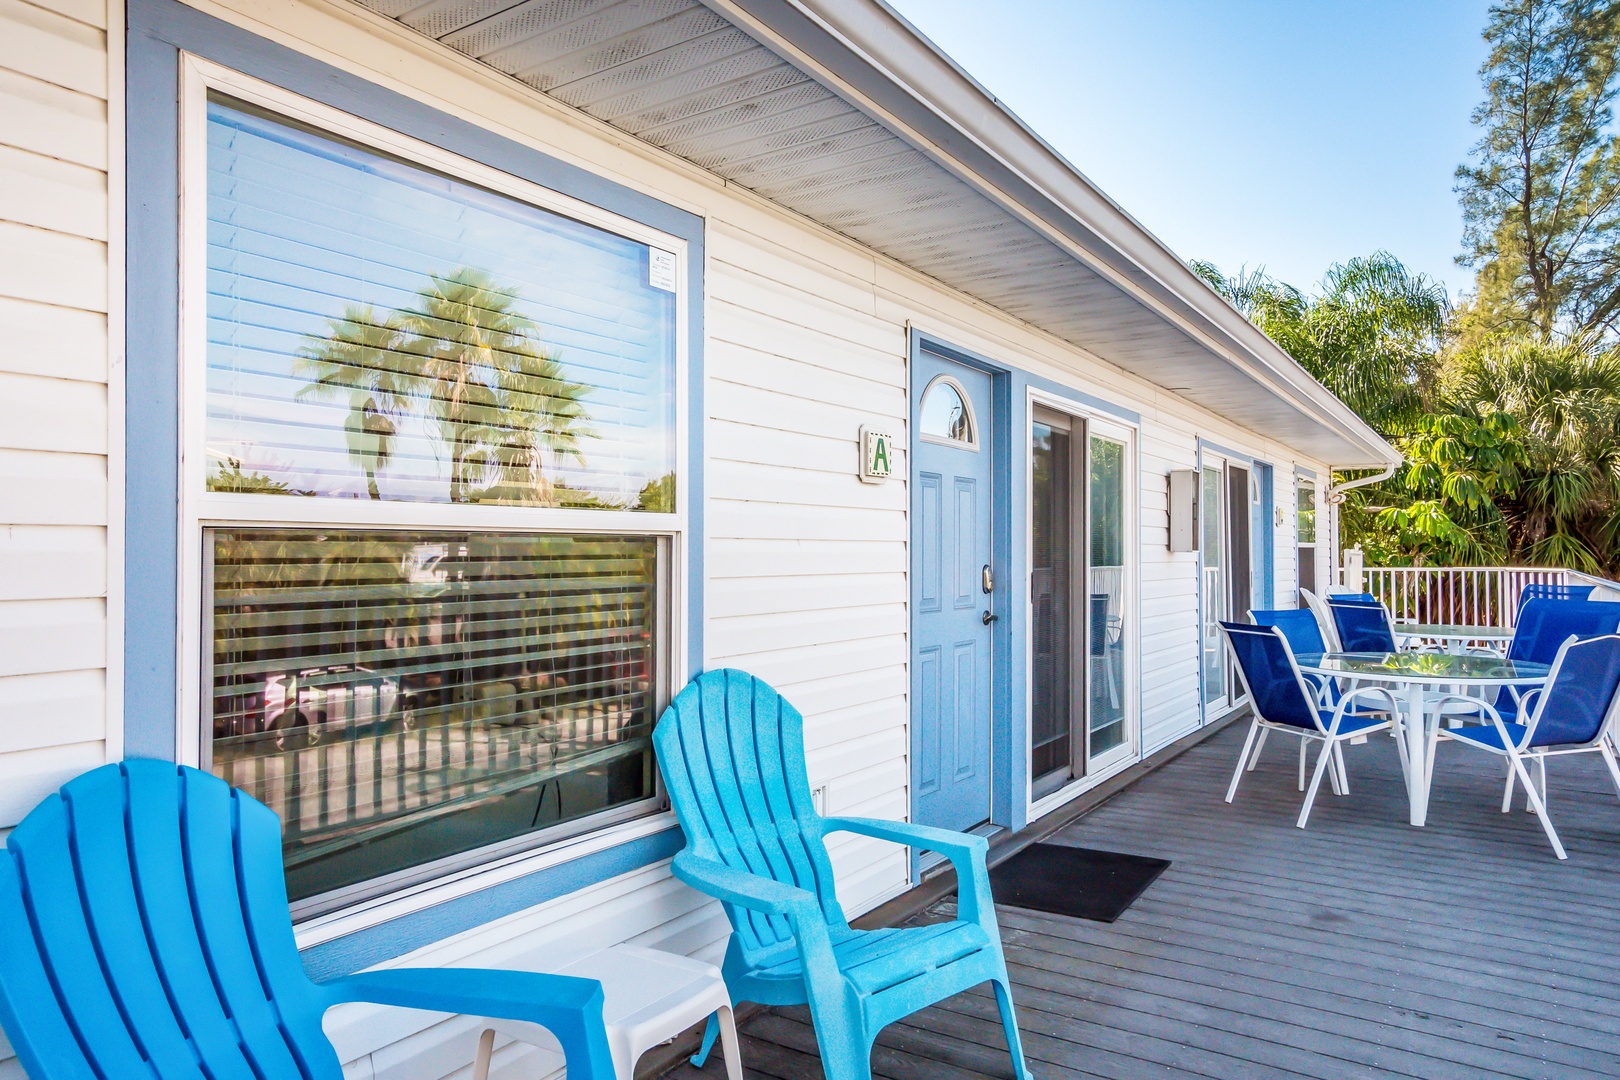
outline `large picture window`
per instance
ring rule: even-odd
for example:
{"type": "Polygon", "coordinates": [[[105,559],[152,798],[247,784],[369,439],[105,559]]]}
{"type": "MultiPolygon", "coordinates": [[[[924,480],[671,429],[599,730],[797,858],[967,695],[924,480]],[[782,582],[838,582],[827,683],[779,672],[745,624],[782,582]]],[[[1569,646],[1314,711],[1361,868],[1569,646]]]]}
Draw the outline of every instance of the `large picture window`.
{"type": "Polygon", "coordinates": [[[185,226],[193,230],[184,277],[189,303],[185,493],[200,621],[196,631],[199,761],[281,814],[290,896],[309,914],[450,869],[648,812],[658,805],[650,732],[676,667],[679,585],[682,242],[405,140],[240,78],[201,76],[188,97],[185,226]]]}
{"type": "Polygon", "coordinates": [[[207,483],[209,490],[398,501],[664,510],[674,494],[674,269],[658,265],[669,253],[303,127],[228,98],[208,101],[207,483]]]}
{"type": "Polygon", "coordinates": [[[656,694],[661,551],[657,540],[643,537],[484,533],[214,529],[208,535],[212,567],[212,759],[216,773],[270,805],[282,818],[289,892],[296,899],[363,882],[652,796],[655,770],[649,746],[656,694]]]}

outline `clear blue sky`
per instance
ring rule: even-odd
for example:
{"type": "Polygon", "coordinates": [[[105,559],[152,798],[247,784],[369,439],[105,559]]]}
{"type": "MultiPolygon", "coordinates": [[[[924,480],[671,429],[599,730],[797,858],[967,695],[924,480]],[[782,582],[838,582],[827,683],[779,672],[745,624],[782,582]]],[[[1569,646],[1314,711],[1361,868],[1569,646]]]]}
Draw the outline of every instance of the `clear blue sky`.
{"type": "Polygon", "coordinates": [[[1228,272],[1264,265],[1273,276],[1309,289],[1331,263],[1382,249],[1446,283],[1453,295],[1471,284],[1472,272],[1455,264],[1462,230],[1452,174],[1477,136],[1468,115],[1479,99],[1487,0],[890,0],[899,11],[1178,255],[1211,260],[1228,272]]]}

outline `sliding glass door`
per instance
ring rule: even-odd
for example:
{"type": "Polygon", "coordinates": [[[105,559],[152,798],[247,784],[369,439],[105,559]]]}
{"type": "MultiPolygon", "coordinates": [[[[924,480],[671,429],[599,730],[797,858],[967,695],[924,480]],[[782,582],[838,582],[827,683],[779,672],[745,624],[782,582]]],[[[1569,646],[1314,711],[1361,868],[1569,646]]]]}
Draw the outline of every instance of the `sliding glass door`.
{"type": "Polygon", "coordinates": [[[1072,618],[1077,598],[1076,538],[1081,531],[1081,506],[1072,497],[1080,452],[1069,416],[1037,408],[1032,428],[1031,626],[1031,774],[1036,799],[1054,791],[1083,773],[1083,742],[1077,739],[1077,713],[1082,701],[1083,674],[1076,662],[1082,629],[1072,618]]]}
{"type": "Polygon", "coordinates": [[[1249,609],[1269,606],[1272,595],[1270,575],[1271,511],[1268,489],[1271,466],[1243,459],[1231,460],[1207,450],[1202,455],[1199,513],[1201,645],[1201,673],[1205,721],[1216,717],[1242,700],[1243,688],[1232,665],[1219,626],[1220,620],[1247,622],[1249,609]]]}
{"type": "Polygon", "coordinates": [[[1126,443],[1095,431],[1088,435],[1088,542],[1087,589],[1088,769],[1096,771],[1130,750],[1127,730],[1125,650],[1127,622],[1131,614],[1126,607],[1126,443]]]}
{"type": "Polygon", "coordinates": [[[1202,688],[1206,716],[1213,710],[1225,707],[1228,702],[1227,651],[1217,622],[1231,618],[1229,578],[1226,554],[1227,496],[1224,461],[1206,456],[1201,473],[1199,516],[1200,524],[1199,542],[1201,585],[1200,595],[1202,660],[1202,688]]]}
{"type": "Polygon", "coordinates": [[[1031,772],[1033,796],[1038,799],[1135,753],[1128,660],[1133,614],[1129,607],[1129,432],[1108,425],[1036,406],[1031,431],[1031,772]]]}

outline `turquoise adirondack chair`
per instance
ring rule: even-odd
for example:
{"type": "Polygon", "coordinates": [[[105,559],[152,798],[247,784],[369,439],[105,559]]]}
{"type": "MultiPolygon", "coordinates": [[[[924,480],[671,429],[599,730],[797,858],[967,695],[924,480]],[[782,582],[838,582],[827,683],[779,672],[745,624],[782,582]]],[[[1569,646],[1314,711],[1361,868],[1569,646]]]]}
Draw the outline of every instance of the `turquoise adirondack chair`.
{"type": "MultiPolygon", "coordinates": [[[[1017,1077],[1028,1080],[989,884],[985,841],[979,837],[907,823],[867,818],[823,818],[814,811],[804,759],[802,716],[768,684],[742,671],[716,670],[701,675],[678,694],[653,731],[658,761],[688,844],[672,862],[675,877],[722,902],[733,929],[722,968],[733,1000],[775,1005],[809,1004],[827,1080],[868,1080],[873,1041],[885,1025],[985,981],[993,985],[1017,1077]],[[860,931],[850,928],[837,899],[824,835],[843,830],[943,854],[953,862],[959,881],[958,920],[914,928],[860,931]]],[[[714,1042],[717,1028],[712,1018],[694,1065],[701,1066],[714,1042]]]]}
{"type": "Polygon", "coordinates": [[[395,969],[363,973],[318,984],[307,978],[296,949],[283,878],[279,819],[268,808],[209,774],[163,762],[132,760],[86,772],[40,803],[12,833],[0,858],[0,1021],[31,1080],[341,1080],[341,1065],[320,1024],[326,1009],[353,1001],[526,1020],[548,1027],[563,1045],[571,1078],[610,1080],[615,1074],[602,1018],[603,991],[598,981],[544,974],[466,969],[395,969]]]}

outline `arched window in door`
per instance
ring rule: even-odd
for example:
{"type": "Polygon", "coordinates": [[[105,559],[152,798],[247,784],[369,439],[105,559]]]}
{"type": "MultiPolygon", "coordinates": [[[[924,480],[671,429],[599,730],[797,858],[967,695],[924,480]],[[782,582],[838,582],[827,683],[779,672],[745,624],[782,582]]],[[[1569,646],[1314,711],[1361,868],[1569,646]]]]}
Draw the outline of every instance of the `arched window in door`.
{"type": "Polygon", "coordinates": [[[967,449],[978,449],[977,428],[968,397],[956,380],[946,375],[939,375],[929,384],[923,395],[919,415],[919,435],[929,441],[957,445],[967,449]]]}

